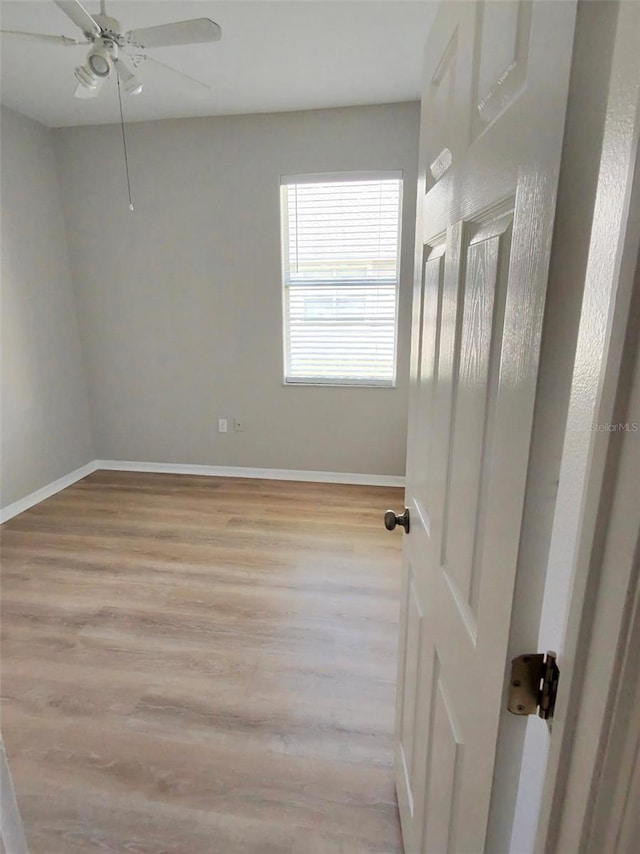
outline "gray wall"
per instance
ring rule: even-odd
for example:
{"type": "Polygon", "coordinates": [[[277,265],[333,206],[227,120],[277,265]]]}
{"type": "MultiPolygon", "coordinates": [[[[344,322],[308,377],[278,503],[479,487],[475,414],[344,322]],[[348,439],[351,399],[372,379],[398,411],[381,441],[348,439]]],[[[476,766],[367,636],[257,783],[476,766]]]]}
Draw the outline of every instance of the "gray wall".
{"type": "Polygon", "coordinates": [[[106,459],[340,471],[399,475],[404,473],[419,105],[412,103],[269,115],[204,118],[132,124],[126,128],[135,212],[128,212],[120,127],[112,126],[73,128],[55,130],[57,156],[64,195],[70,257],[88,373],[97,458],[106,459]],[[394,389],[282,387],[279,177],[284,174],[403,168],[405,179],[398,386],[394,389]],[[217,434],[217,418],[243,417],[245,432],[217,434]]]}
{"type": "Polygon", "coordinates": [[[74,300],[70,279],[61,197],[51,131],[4,107],[1,114],[2,301],[1,438],[1,502],[3,507],[94,459],[86,388],[74,300]]]}

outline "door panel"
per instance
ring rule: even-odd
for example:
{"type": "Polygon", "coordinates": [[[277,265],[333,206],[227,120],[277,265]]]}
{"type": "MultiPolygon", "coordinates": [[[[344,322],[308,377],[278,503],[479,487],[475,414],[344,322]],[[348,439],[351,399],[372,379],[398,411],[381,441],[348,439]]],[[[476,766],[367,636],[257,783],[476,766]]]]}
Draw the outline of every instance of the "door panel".
{"type": "Polygon", "coordinates": [[[475,106],[473,117],[473,136],[479,135],[487,125],[499,116],[522,91],[527,77],[528,48],[531,31],[531,0],[503,0],[503,2],[487,2],[482,5],[478,16],[475,39],[475,49],[479,67],[474,78],[473,102],[475,106]]]}
{"type": "Polygon", "coordinates": [[[455,796],[458,786],[458,779],[463,770],[464,747],[460,728],[455,719],[455,715],[442,680],[440,662],[436,655],[434,667],[433,705],[430,717],[432,724],[428,748],[429,763],[428,767],[427,810],[430,819],[425,828],[425,842],[426,850],[448,852],[455,837],[456,818],[455,811],[455,796]]]}
{"type": "Polygon", "coordinates": [[[455,585],[459,597],[476,615],[480,580],[478,562],[482,546],[488,463],[491,451],[493,410],[498,373],[505,291],[508,279],[511,213],[479,228],[467,244],[463,290],[460,296],[460,331],[456,341],[455,360],[456,366],[453,396],[443,534],[440,563],[455,585]]]}
{"type": "Polygon", "coordinates": [[[470,118],[471,82],[474,32],[467,26],[460,26],[460,19],[455,9],[447,9],[445,3],[440,4],[438,24],[441,34],[437,42],[425,56],[425,87],[429,93],[428,114],[423,114],[428,121],[429,131],[421,140],[421,164],[425,173],[424,192],[430,190],[443,176],[468,146],[471,127],[470,118]]]}
{"type": "Polygon", "coordinates": [[[409,784],[409,790],[413,791],[413,772],[415,768],[414,756],[415,714],[418,703],[417,695],[420,683],[419,675],[420,653],[422,648],[421,637],[423,614],[415,588],[413,574],[410,569],[406,611],[406,632],[405,643],[406,649],[404,687],[405,696],[403,701],[402,710],[401,732],[400,733],[406,777],[409,784]]]}
{"type": "MultiPolygon", "coordinates": [[[[445,259],[445,243],[434,248],[426,247],[427,258],[423,273],[423,284],[424,294],[422,324],[424,339],[422,343],[419,364],[419,376],[424,377],[437,378],[439,371],[440,337],[442,327],[441,320],[443,305],[445,259]]],[[[414,499],[425,514],[429,501],[428,497],[429,485],[429,457],[432,439],[428,432],[430,425],[429,413],[433,406],[434,383],[421,382],[417,385],[414,406],[417,416],[417,421],[422,427],[422,439],[416,446],[413,488],[414,499]]]]}
{"type": "Polygon", "coordinates": [[[398,795],[406,853],[482,852],[487,828],[528,459],[542,319],[572,43],[575,3],[536,4],[521,2],[442,3],[427,46],[420,156],[424,185],[420,197],[413,333],[406,502],[412,516],[404,547],[396,753],[398,795]]]}

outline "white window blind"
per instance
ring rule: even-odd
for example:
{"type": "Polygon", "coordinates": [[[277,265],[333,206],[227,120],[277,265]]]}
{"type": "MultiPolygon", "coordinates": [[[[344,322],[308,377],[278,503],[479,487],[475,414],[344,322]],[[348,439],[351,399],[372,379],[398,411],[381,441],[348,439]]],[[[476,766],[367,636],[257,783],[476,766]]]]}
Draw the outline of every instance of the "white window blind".
{"type": "Polygon", "coordinates": [[[402,182],[399,172],[392,175],[353,176],[337,180],[320,176],[283,179],[282,196],[285,351],[285,382],[290,383],[365,385],[394,385],[395,366],[402,182]]]}

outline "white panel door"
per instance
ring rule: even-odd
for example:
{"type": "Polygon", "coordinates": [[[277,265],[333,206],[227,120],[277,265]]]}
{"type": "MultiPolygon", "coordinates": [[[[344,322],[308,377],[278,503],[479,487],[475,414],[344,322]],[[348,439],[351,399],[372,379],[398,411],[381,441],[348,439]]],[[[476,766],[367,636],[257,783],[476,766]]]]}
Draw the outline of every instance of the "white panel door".
{"type": "Polygon", "coordinates": [[[426,47],[414,304],[406,503],[410,513],[410,532],[405,536],[395,759],[402,826],[406,852],[480,854],[484,849],[490,801],[525,489],[542,324],[575,17],[575,2],[494,1],[442,3],[426,47]]]}

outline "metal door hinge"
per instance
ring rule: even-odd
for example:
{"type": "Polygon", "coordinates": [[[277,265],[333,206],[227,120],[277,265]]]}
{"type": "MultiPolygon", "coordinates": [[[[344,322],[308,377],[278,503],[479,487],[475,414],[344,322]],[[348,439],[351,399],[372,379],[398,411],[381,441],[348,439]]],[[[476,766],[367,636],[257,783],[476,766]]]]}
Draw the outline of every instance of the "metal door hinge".
{"type": "Polygon", "coordinates": [[[548,652],[546,656],[542,653],[522,655],[512,660],[512,666],[508,705],[508,710],[517,715],[529,715],[536,714],[546,720],[553,717],[559,676],[559,670],[556,663],[556,653],[548,652]]]}

